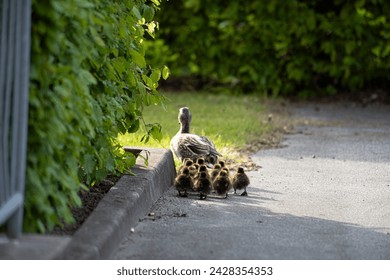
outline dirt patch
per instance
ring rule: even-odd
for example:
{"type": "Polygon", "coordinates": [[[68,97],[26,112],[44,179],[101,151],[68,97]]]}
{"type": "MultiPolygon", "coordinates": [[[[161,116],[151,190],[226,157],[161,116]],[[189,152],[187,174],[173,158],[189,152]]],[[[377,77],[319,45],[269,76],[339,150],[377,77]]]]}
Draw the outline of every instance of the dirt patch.
{"type": "Polygon", "coordinates": [[[82,189],[79,193],[82,202],[82,206],[77,208],[72,209],[72,213],[76,223],[66,225],[62,228],[57,226],[50,234],[61,235],[73,235],[81,226],[97,206],[100,201],[115,183],[119,180],[119,176],[108,176],[106,179],[90,188],[88,191],[82,189]]]}

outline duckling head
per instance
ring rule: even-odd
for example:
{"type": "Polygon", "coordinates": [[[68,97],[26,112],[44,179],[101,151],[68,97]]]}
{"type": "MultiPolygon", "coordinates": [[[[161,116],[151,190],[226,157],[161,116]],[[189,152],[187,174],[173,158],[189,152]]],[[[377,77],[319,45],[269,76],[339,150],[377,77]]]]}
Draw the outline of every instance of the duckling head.
{"type": "Polygon", "coordinates": [[[244,168],[242,167],[238,167],[237,172],[238,173],[243,174],[244,172],[244,168]]]}
{"type": "Polygon", "coordinates": [[[228,177],[228,172],[225,170],[221,170],[219,173],[219,177],[228,177]]]}
{"type": "Polygon", "coordinates": [[[207,179],[207,173],[204,171],[203,171],[199,173],[199,178],[202,179],[207,179]]]}
{"type": "Polygon", "coordinates": [[[191,159],[187,158],[185,159],[184,160],[184,165],[188,167],[192,165],[193,163],[193,161],[191,159]]]}
{"type": "Polygon", "coordinates": [[[199,157],[198,159],[197,157],[196,164],[197,162],[200,166],[201,165],[205,164],[205,159],[203,157],[199,157]]]}
{"type": "Polygon", "coordinates": [[[222,168],[220,164],[215,164],[213,167],[213,169],[218,169],[218,170],[222,168]]]}
{"type": "Polygon", "coordinates": [[[207,166],[205,165],[200,165],[198,170],[200,171],[198,172],[207,172],[207,166]]]}
{"type": "Polygon", "coordinates": [[[190,174],[190,169],[188,167],[184,167],[182,171],[182,175],[183,174],[187,176],[191,175],[190,174]]]}

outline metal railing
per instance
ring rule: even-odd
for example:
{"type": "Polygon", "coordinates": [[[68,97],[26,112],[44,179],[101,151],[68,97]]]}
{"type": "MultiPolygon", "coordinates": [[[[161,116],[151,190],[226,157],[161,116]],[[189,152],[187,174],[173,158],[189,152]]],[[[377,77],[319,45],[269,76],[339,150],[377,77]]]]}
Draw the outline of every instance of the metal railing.
{"type": "Polygon", "coordinates": [[[30,56],[31,0],[0,0],[0,11],[1,15],[0,22],[0,225],[6,224],[7,235],[12,238],[19,237],[22,232],[23,207],[25,183],[28,107],[30,56]]]}

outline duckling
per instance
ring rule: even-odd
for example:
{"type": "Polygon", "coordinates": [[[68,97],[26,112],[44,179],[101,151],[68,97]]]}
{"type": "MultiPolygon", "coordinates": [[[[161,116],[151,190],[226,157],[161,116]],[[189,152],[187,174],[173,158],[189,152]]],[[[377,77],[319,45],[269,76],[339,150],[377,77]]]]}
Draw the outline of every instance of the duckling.
{"type": "Polygon", "coordinates": [[[204,158],[202,157],[200,157],[196,159],[196,163],[200,165],[204,165],[206,163],[204,158]]]}
{"type": "Polygon", "coordinates": [[[180,124],[180,128],[176,135],[172,138],[170,143],[170,147],[175,156],[181,161],[185,158],[189,158],[193,160],[199,157],[204,157],[207,162],[214,164],[219,156],[221,155],[216,149],[214,143],[210,139],[205,136],[201,136],[194,134],[190,134],[190,125],[192,118],[190,111],[188,107],[183,107],[179,109],[178,119],[180,124]]]}
{"type": "Polygon", "coordinates": [[[188,167],[190,176],[193,178],[195,178],[195,177],[198,172],[197,168],[195,167],[197,166],[192,165],[188,167]]]}
{"type": "Polygon", "coordinates": [[[235,195],[237,189],[239,190],[244,189],[244,190],[241,194],[241,196],[246,196],[248,195],[246,189],[247,187],[250,183],[250,181],[248,177],[244,171],[244,169],[243,167],[239,167],[236,174],[234,175],[232,180],[232,184],[234,191],[235,195]]]}
{"type": "Polygon", "coordinates": [[[230,175],[230,170],[226,167],[222,167],[221,170],[224,170],[228,175],[229,177],[230,175]]]}
{"type": "Polygon", "coordinates": [[[183,168],[182,173],[180,174],[175,178],[174,185],[173,185],[177,190],[180,197],[187,197],[187,191],[188,191],[192,190],[193,186],[193,181],[190,175],[190,171],[188,167],[184,167],[186,168],[183,168]],[[184,194],[181,193],[184,192],[184,194]]]}
{"type": "Polygon", "coordinates": [[[196,191],[200,193],[200,199],[202,200],[206,199],[208,194],[211,192],[212,186],[211,182],[208,177],[208,174],[205,172],[203,171],[199,173],[198,177],[195,182],[194,189],[196,191]]]}
{"type": "Polygon", "coordinates": [[[200,165],[198,171],[198,176],[201,172],[205,172],[207,176],[208,179],[210,179],[210,175],[208,171],[207,166],[203,164],[204,165],[200,165]]]}
{"type": "Polygon", "coordinates": [[[182,170],[186,167],[191,167],[189,166],[193,165],[194,162],[190,159],[189,158],[185,158],[182,165],[178,168],[178,174],[182,173],[182,170]]]}
{"type": "Polygon", "coordinates": [[[225,198],[229,197],[228,196],[228,192],[231,188],[231,182],[229,177],[225,170],[221,170],[218,175],[213,182],[213,188],[219,196],[220,195],[225,195],[225,198]]]}
{"type": "Polygon", "coordinates": [[[196,181],[198,179],[199,179],[201,173],[205,173],[208,180],[210,180],[210,182],[212,182],[208,169],[206,165],[201,165],[199,168],[197,173],[194,179],[196,181]]]}
{"type": "Polygon", "coordinates": [[[213,170],[212,168],[210,176],[212,181],[216,180],[215,179],[218,175],[221,170],[221,166],[219,164],[215,164],[213,167],[213,170]]]}
{"type": "Polygon", "coordinates": [[[225,161],[221,160],[218,161],[218,162],[221,166],[221,168],[224,168],[225,166],[225,161]]]}

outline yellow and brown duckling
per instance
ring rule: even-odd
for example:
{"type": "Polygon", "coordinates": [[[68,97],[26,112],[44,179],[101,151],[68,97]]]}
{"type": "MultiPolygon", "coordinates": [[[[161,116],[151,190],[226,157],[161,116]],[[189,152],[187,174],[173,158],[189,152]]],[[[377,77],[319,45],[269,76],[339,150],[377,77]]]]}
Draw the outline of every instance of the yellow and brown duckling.
{"type": "Polygon", "coordinates": [[[191,178],[193,178],[193,180],[196,176],[198,172],[198,170],[196,166],[194,165],[192,165],[188,167],[191,178]]]}
{"type": "Polygon", "coordinates": [[[204,158],[202,157],[200,157],[196,159],[196,163],[200,165],[202,165],[206,164],[206,162],[204,158]]]}
{"type": "Polygon", "coordinates": [[[212,184],[209,178],[208,179],[208,174],[204,171],[200,171],[197,178],[195,181],[194,188],[195,191],[199,192],[200,196],[201,201],[202,200],[206,199],[208,194],[211,192],[212,188],[212,184]]]}
{"type": "Polygon", "coordinates": [[[228,175],[229,176],[230,176],[230,172],[229,168],[225,167],[222,167],[221,170],[225,171],[228,175]]]}
{"type": "Polygon", "coordinates": [[[230,179],[226,171],[222,170],[221,170],[218,175],[214,180],[212,185],[214,190],[218,195],[225,196],[226,199],[228,196],[228,192],[231,188],[232,187],[230,179]]]}
{"type": "Polygon", "coordinates": [[[175,179],[173,187],[174,186],[178,192],[178,195],[182,197],[186,197],[188,196],[187,192],[192,190],[193,188],[193,180],[190,175],[190,171],[188,167],[186,167],[182,169],[182,173],[178,175],[175,179]]]}
{"type": "Polygon", "coordinates": [[[210,173],[211,180],[214,181],[215,179],[218,175],[221,170],[221,168],[220,164],[215,164],[213,167],[213,168],[210,173]]]}
{"type": "Polygon", "coordinates": [[[183,164],[179,166],[178,171],[178,173],[179,175],[186,166],[187,168],[194,164],[193,160],[192,160],[188,158],[186,158],[185,160],[184,158],[183,164]]]}
{"type": "Polygon", "coordinates": [[[202,164],[204,165],[200,165],[198,169],[198,177],[201,172],[205,172],[207,176],[208,179],[212,179],[211,178],[206,165],[202,164]]]}
{"type": "Polygon", "coordinates": [[[235,195],[236,194],[236,190],[244,190],[241,194],[241,196],[246,196],[248,195],[246,189],[250,182],[249,178],[245,172],[243,167],[239,167],[236,174],[233,176],[232,180],[232,184],[234,191],[235,195]]]}

